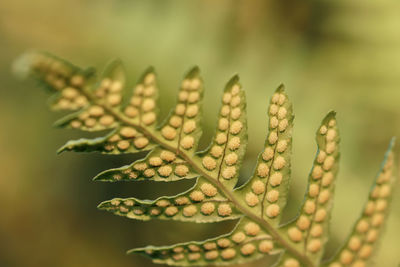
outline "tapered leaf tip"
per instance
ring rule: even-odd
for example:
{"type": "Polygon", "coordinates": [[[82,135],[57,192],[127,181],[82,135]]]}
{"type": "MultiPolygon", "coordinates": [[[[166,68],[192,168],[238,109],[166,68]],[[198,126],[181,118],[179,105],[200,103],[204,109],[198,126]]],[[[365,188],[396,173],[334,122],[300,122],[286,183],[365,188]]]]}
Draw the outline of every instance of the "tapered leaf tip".
{"type": "Polygon", "coordinates": [[[56,151],[57,155],[58,155],[66,151],[71,151],[73,148],[72,143],[73,145],[73,141],[71,140],[66,143],[56,151]]]}
{"type": "Polygon", "coordinates": [[[285,90],[285,86],[282,82],[277,88],[275,91],[275,92],[280,93],[284,92],[285,90]]]}
{"type": "Polygon", "coordinates": [[[152,66],[148,66],[145,70],[144,74],[145,73],[146,74],[151,73],[155,73],[155,68],[152,66]]]}
{"type": "Polygon", "coordinates": [[[107,63],[103,73],[103,76],[107,76],[116,71],[117,70],[121,70],[119,71],[125,72],[125,68],[123,63],[121,59],[117,58],[113,58],[115,59],[112,59],[107,63]]]}
{"type": "Polygon", "coordinates": [[[94,177],[93,176],[92,181],[110,181],[110,175],[111,177],[115,170],[116,169],[112,169],[110,170],[106,170],[101,172],[94,177]]]}
{"type": "Polygon", "coordinates": [[[396,142],[396,138],[397,137],[393,136],[390,141],[389,146],[389,150],[393,150],[394,147],[396,142]]]}
{"type": "Polygon", "coordinates": [[[224,92],[230,91],[235,84],[239,85],[239,87],[241,87],[239,83],[239,79],[240,79],[238,74],[236,74],[231,78],[230,78],[225,87],[224,92]]]}
{"type": "Polygon", "coordinates": [[[101,202],[101,203],[97,205],[97,209],[104,209],[106,205],[109,201],[105,201],[101,202]]]}
{"type": "Polygon", "coordinates": [[[152,66],[148,66],[145,70],[141,75],[137,82],[138,84],[143,83],[144,83],[145,78],[150,74],[152,74],[156,76],[157,75],[154,67],[152,66]]]}
{"type": "Polygon", "coordinates": [[[57,120],[53,123],[52,127],[57,128],[64,128],[71,120],[73,118],[77,115],[73,114],[69,114],[71,115],[68,115],[57,120]]]}
{"type": "Polygon", "coordinates": [[[393,136],[390,141],[387,149],[385,155],[385,162],[387,161],[390,155],[393,155],[393,152],[396,140],[396,137],[393,136]]]}
{"type": "Polygon", "coordinates": [[[131,249],[126,252],[127,255],[132,254],[141,254],[146,256],[152,258],[150,255],[154,252],[157,252],[154,250],[158,248],[157,247],[150,245],[145,247],[135,248],[131,249]]]}
{"type": "Polygon", "coordinates": [[[125,79],[125,72],[126,74],[125,68],[123,62],[118,58],[116,58],[109,61],[104,70],[102,76],[105,77],[114,77],[114,79],[119,79],[123,81],[124,83],[125,79]]]}
{"type": "Polygon", "coordinates": [[[106,172],[105,170],[104,172],[102,172],[98,174],[94,177],[93,176],[92,181],[103,181],[104,180],[103,177],[103,173],[106,172]]]}
{"type": "Polygon", "coordinates": [[[108,64],[110,65],[121,66],[123,65],[123,63],[121,59],[119,58],[114,58],[110,60],[108,64]]]}
{"type": "Polygon", "coordinates": [[[326,124],[327,123],[332,119],[336,119],[336,111],[332,110],[330,111],[329,111],[322,121],[322,124],[326,124]]]}
{"type": "Polygon", "coordinates": [[[67,148],[65,144],[64,146],[63,146],[56,151],[57,156],[58,155],[62,153],[67,150],[67,148]]]}
{"type": "Polygon", "coordinates": [[[131,254],[136,253],[142,252],[142,249],[136,248],[132,249],[131,249],[127,251],[126,252],[127,255],[131,254]]]}
{"type": "Polygon", "coordinates": [[[31,72],[32,64],[34,64],[36,58],[38,53],[33,51],[29,51],[29,52],[24,53],[16,58],[13,62],[11,68],[14,75],[20,79],[26,79],[29,75],[31,72]]]}
{"type": "Polygon", "coordinates": [[[233,83],[231,84],[238,83],[240,79],[239,74],[234,74],[231,79],[230,79],[228,83],[233,83]]]}
{"type": "Polygon", "coordinates": [[[328,128],[329,127],[337,127],[336,120],[336,112],[333,110],[332,110],[328,112],[322,120],[320,126],[317,130],[316,133],[317,137],[320,135],[324,135],[328,128]]]}
{"type": "Polygon", "coordinates": [[[185,78],[189,78],[189,79],[197,77],[200,75],[200,68],[196,65],[189,69],[189,70],[185,76],[185,78]]]}

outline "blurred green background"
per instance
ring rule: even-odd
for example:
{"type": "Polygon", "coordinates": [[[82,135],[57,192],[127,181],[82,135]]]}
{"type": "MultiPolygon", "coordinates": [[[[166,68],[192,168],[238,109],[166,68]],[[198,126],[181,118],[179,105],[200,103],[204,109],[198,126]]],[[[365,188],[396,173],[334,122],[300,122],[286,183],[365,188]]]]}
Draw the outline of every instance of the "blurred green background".
{"type": "MultiPolygon", "coordinates": [[[[138,222],[96,210],[97,203],[116,196],[154,199],[161,194],[173,194],[190,187],[190,180],[174,184],[140,183],[106,184],[92,182],[91,178],[102,170],[127,164],[133,160],[133,156],[109,156],[68,153],[56,156],[55,151],[70,138],[81,138],[80,132],[53,129],[50,124],[61,115],[48,112],[45,106],[45,93],[28,82],[18,81],[11,73],[12,62],[21,53],[32,48],[51,52],[84,67],[93,66],[101,69],[111,58],[118,57],[124,60],[131,86],[148,65],[156,66],[161,86],[161,109],[166,112],[173,104],[180,79],[188,68],[196,64],[200,66],[206,86],[204,130],[207,138],[212,134],[224,83],[235,73],[239,73],[247,93],[249,124],[249,145],[242,173],[244,178],[249,176],[258,153],[262,148],[266,132],[267,100],[278,85],[283,81],[293,102],[296,116],[294,135],[292,187],[286,218],[295,215],[304,193],[306,180],[315,152],[314,132],[325,114],[331,109],[337,110],[342,139],[341,169],[338,178],[331,230],[332,238],[328,245],[327,255],[332,255],[349,231],[362,206],[391,136],[400,136],[400,2],[393,0],[367,1],[325,0],[181,1],[73,0],[65,1],[43,0],[2,0],[0,4],[0,176],[0,267],[27,266],[155,266],[147,259],[135,255],[125,256],[125,250],[150,244],[162,245],[191,240],[201,240],[227,231],[232,222],[209,225],[158,221],[138,222]]],[[[400,233],[400,197],[396,196],[381,247],[375,258],[375,266],[397,266],[400,260],[398,252],[400,233]]],[[[263,259],[244,266],[263,266],[263,259]]]]}

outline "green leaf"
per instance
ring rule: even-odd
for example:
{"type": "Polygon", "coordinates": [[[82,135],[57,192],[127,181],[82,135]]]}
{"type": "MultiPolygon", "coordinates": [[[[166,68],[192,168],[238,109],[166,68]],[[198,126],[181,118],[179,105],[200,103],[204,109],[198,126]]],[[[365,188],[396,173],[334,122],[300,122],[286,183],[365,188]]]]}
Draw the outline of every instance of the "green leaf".
{"type": "Polygon", "coordinates": [[[111,132],[106,136],[93,139],[88,139],[84,138],[77,140],[68,141],[65,145],[58,150],[58,154],[65,151],[86,152],[100,152],[106,154],[111,154],[134,153],[142,151],[148,151],[158,145],[151,140],[150,140],[134,128],[129,126],[123,126],[116,129],[111,132]]]}
{"type": "Polygon", "coordinates": [[[106,106],[111,110],[117,112],[119,111],[123,100],[126,79],[125,74],[125,70],[120,60],[112,60],[106,67],[99,81],[92,90],[94,91],[94,97],[98,98],[100,103],[106,106]]]}
{"type": "Polygon", "coordinates": [[[311,171],[309,177],[307,189],[302,206],[299,213],[293,221],[281,229],[281,233],[285,236],[288,241],[295,245],[297,249],[306,255],[318,266],[324,251],[324,246],[328,239],[328,228],[333,204],[334,186],[334,182],[338,171],[339,149],[339,136],[335,116],[335,112],[330,112],[323,120],[319,129],[317,130],[316,137],[318,148],[317,154],[311,171]]]}
{"type": "Polygon", "coordinates": [[[326,266],[334,267],[339,266],[365,266],[367,262],[373,255],[377,249],[379,238],[382,234],[389,212],[389,206],[391,201],[392,193],[396,180],[393,174],[394,164],[394,157],[393,153],[394,139],[392,139],[379,172],[372,186],[366,203],[352,230],[346,239],[344,245],[331,260],[325,262],[326,266]]]}
{"type": "Polygon", "coordinates": [[[198,154],[195,160],[209,176],[223,184],[227,188],[231,189],[237,184],[241,162],[245,152],[247,141],[246,103],[244,91],[241,88],[238,76],[234,76],[227,84],[224,91],[220,113],[218,117],[218,126],[214,137],[209,147],[205,151],[198,154]]]}
{"type": "Polygon", "coordinates": [[[276,226],[279,224],[282,212],[286,204],[287,199],[290,174],[290,159],[292,139],[293,116],[292,105],[288,99],[288,97],[284,91],[284,86],[280,85],[270,100],[269,113],[269,132],[265,144],[265,149],[260,153],[254,173],[247,183],[235,192],[238,199],[241,199],[246,207],[256,214],[262,217],[272,225],[276,226]]]}
{"type": "Polygon", "coordinates": [[[157,139],[162,140],[169,146],[175,150],[181,151],[187,155],[193,155],[196,151],[198,142],[202,132],[200,125],[202,104],[203,90],[202,81],[199,75],[199,69],[196,67],[189,71],[182,83],[181,89],[178,94],[177,104],[160,128],[152,132],[156,137],[157,139]]]}
{"type": "Polygon", "coordinates": [[[161,181],[167,182],[194,178],[200,176],[193,170],[191,165],[179,156],[172,152],[156,147],[144,158],[136,161],[130,165],[119,168],[107,170],[101,173],[94,178],[94,180],[107,182],[148,180],[161,181]]]}
{"type": "Polygon", "coordinates": [[[140,200],[135,198],[121,199],[117,198],[109,201],[102,202],[98,208],[109,211],[117,215],[124,216],[132,219],[145,220],[149,220],[155,218],[165,220],[172,220],[192,222],[205,223],[236,219],[242,216],[240,212],[235,207],[216,187],[203,178],[199,178],[196,183],[192,188],[185,192],[172,197],[162,197],[155,200],[140,200]]]}
{"type": "Polygon", "coordinates": [[[82,70],[82,69],[64,60],[47,53],[39,52],[32,52],[21,56],[17,63],[17,67],[24,72],[24,75],[32,77],[54,94],[49,103],[50,107],[54,110],[77,110],[88,105],[89,101],[84,91],[93,84],[94,73],[93,69],[82,70]]]}
{"type": "Polygon", "coordinates": [[[228,234],[222,235],[218,237],[199,242],[195,241],[168,246],[160,247],[150,246],[143,248],[133,249],[127,252],[130,254],[133,253],[141,254],[151,258],[153,262],[175,266],[192,266],[225,265],[238,264],[256,260],[267,255],[274,255],[280,252],[280,250],[269,235],[262,231],[258,225],[248,219],[242,218],[233,231],[228,234]]]}
{"type": "Polygon", "coordinates": [[[158,110],[157,106],[158,92],[158,88],[156,80],[156,75],[153,68],[149,67],[142,75],[134,88],[134,89],[128,103],[124,103],[122,110],[124,115],[124,120],[135,123],[145,128],[151,129],[155,128],[157,122],[158,110]]]}
{"type": "MultiPolygon", "coordinates": [[[[98,131],[115,128],[121,123],[115,113],[118,113],[123,99],[123,91],[125,83],[125,73],[122,64],[119,60],[113,60],[106,68],[102,76],[100,83],[95,85],[93,95],[86,92],[85,94],[87,98],[95,97],[99,99],[97,104],[89,103],[84,109],[73,114],[68,115],[55,123],[55,126],[63,128],[71,128],[80,129],[86,131],[98,131]]],[[[89,98],[89,102],[93,102],[93,100],[89,98]]]]}
{"type": "Polygon", "coordinates": [[[104,108],[99,105],[91,105],[85,107],[77,112],[70,114],[60,119],[55,122],[54,126],[59,128],[78,129],[91,132],[96,131],[101,131],[109,129],[113,129],[117,127],[120,123],[115,116],[108,113],[104,108]]]}

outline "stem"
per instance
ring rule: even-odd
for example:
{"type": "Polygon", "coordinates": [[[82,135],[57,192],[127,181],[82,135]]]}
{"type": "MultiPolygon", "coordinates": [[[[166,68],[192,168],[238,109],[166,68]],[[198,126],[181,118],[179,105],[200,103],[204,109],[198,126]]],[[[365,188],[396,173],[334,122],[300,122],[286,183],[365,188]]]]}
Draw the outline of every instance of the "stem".
{"type": "MultiPolygon", "coordinates": [[[[313,262],[304,254],[300,252],[289,244],[279,233],[277,230],[261,217],[258,216],[249,210],[236,200],[232,190],[227,189],[219,180],[214,178],[209,175],[199,166],[192,160],[192,156],[183,151],[179,150],[179,154],[186,161],[202,176],[219,188],[232,203],[246,216],[256,222],[279,243],[296,258],[306,266],[314,267],[313,262]]],[[[105,110],[114,116],[120,121],[139,130],[145,135],[167,150],[174,151],[178,151],[177,147],[173,147],[156,136],[146,128],[131,121],[123,115],[103,103],[100,103],[96,97],[89,92],[82,90],[82,93],[96,105],[102,106],[105,110]]]]}

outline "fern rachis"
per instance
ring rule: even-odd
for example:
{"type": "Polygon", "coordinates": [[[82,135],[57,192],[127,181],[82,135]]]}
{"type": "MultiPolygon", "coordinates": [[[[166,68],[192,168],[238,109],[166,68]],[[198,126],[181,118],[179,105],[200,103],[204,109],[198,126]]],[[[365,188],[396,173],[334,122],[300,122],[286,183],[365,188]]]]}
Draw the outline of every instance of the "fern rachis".
{"type": "Polygon", "coordinates": [[[182,179],[196,179],[196,184],[187,191],[172,197],[161,197],[153,201],[141,200],[135,198],[115,199],[101,203],[98,207],[121,216],[140,220],[159,219],[209,223],[225,220],[240,219],[232,233],[201,242],[191,242],[165,247],[150,247],[130,250],[151,257],[155,262],[182,266],[239,263],[256,259],[265,255],[282,254],[278,264],[285,267],[306,266],[364,266],[369,258],[388,211],[388,203],[391,194],[393,161],[392,142],[379,175],[370,194],[366,207],[344,246],[334,258],[321,263],[324,245],[328,238],[328,224],[333,202],[334,182],[338,170],[339,148],[339,136],[334,112],[330,112],[322,121],[316,135],[318,150],[309,178],[308,188],[298,216],[284,226],[279,223],[286,203],[290,174],[290,160],[293,118],[292,106],[282,85],[277,89],[271,99],[269,109],[269,131],[264,148],[258,159],[254,174],[244,185],[236,188],[240,165],[246,149],[247,131],[245,108],[246,98],[236,75],[225,86],[216,133],[209,147],[203,151],[197,151],[197,144],[201,135],[200,123],[203,88],[198,68],[192,68],[183,80],[175,108],[161,125],[157,127],[157,86],[154,71],[150,68],[144,73],[128,99],[126,89],[124,72],[120,61],[115,61],[108,66],[98,82],[94,77],[94,70],[85,71],[51,55],[43,53],[29,53],[18,60],[18,66],[37,79],[55,93],[51,101],[51,107],[56,110],[77,111],[57,122],[58,126],[89,131],[110,130],[106,136],[94,139],[82,139],[69,142],[58,151],[96,151],[107,154],[133,153],[141,151],[149,151],[145,158],[123,167],[105,171],[96,176],[95,180],[112,182],[137,180],[174,181],[182,179]]]}

